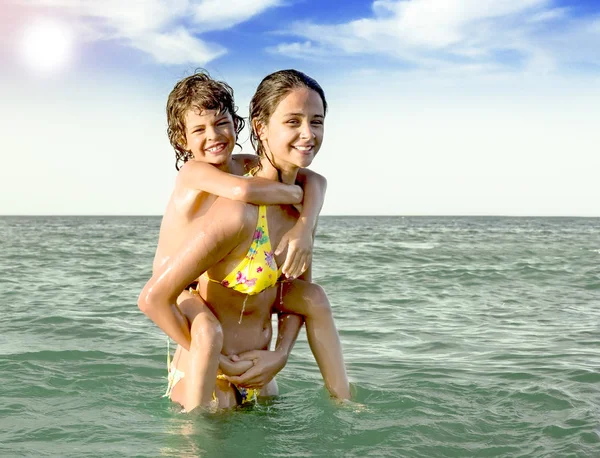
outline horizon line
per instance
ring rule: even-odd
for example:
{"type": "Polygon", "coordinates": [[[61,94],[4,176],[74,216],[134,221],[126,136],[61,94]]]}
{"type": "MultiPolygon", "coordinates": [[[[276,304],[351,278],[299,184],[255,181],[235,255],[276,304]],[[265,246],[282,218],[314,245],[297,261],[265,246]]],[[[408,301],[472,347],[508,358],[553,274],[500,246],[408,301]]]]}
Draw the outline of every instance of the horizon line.
{"type": "MultiPolygon", "coordinates": [[[[600,215],[534,215],[512,214],[325,214],[318,217],[487,217],[510,218],[600,218],[600,215]]],[[[0,214],[0,218],[7,217],[160,217],[165,216],[160,214],[0,214]]]]}

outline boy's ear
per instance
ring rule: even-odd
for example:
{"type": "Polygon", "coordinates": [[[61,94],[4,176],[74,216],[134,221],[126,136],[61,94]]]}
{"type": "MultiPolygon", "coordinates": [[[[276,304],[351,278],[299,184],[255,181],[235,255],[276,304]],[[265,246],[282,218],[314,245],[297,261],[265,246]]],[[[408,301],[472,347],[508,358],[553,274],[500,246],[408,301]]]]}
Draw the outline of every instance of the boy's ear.
{"type": "Polygon", "coordinates": [[[185,151],[189,151],[188,145],[187,144],[187,140],[185,135],[179,137],[179,146],[185,151]]]}

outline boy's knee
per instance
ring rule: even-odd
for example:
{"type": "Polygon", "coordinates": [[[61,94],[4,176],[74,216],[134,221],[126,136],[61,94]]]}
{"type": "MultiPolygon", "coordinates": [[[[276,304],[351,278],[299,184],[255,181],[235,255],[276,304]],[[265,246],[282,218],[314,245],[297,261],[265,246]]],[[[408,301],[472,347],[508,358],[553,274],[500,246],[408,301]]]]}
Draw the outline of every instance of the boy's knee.
{"type": "Polygon", "coordinates": [[[331,306],[325,292],[321,286],[313,283],[310,286],[305,297],[307,304],[312,315],[332,315],[331,306]]]}
{"type": "Polygon", "coordinates": [[[203,348],[211,347],[220,352],[223,345],[223,331],[220,323],[216,318],[205,313],[196,316],[192,323],[191,330],[191,345],[203,348]]]}

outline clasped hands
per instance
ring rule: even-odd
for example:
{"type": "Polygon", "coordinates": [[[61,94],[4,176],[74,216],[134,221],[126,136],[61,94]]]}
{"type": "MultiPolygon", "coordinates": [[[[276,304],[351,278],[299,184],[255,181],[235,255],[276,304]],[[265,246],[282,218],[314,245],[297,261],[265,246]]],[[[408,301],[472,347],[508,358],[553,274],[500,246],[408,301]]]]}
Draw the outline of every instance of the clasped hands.
{"type": "Polygon", "coordinates": [[[259,389],[269,383],[275,376],[284,367],[287,362],[287,354],[280,351],[258,350],[252,350],[238,355],[225,356],[227,355],[220,355],[219,366],[227,381],[241,387],[259,389]]]}

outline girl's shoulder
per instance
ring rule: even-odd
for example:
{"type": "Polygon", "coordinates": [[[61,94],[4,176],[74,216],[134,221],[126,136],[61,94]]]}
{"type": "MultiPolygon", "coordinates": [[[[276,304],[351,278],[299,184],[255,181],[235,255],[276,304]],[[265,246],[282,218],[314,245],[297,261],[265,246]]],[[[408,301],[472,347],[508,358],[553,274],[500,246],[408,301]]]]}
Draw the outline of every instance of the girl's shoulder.
{"type": "Polygon", "coordinates": [[[259,164],[259,159],[257,155],[253,154],[236,154],[232,156],[232,160],[234,164],[238,170],[243,171],[243,174],[247,173],[259,164]]]}

